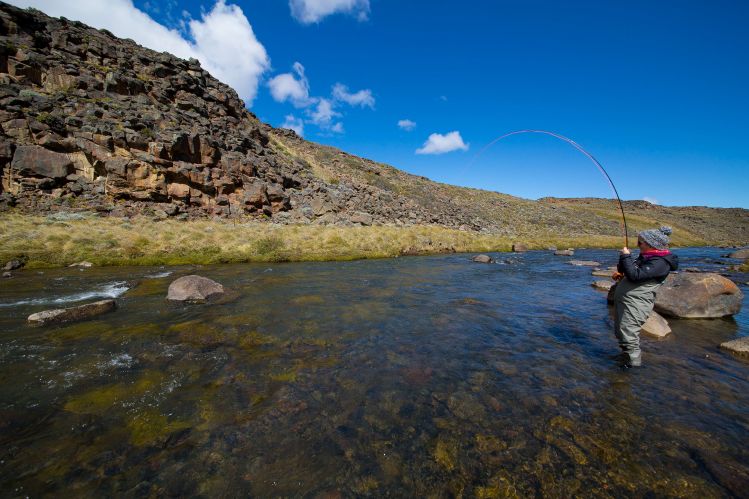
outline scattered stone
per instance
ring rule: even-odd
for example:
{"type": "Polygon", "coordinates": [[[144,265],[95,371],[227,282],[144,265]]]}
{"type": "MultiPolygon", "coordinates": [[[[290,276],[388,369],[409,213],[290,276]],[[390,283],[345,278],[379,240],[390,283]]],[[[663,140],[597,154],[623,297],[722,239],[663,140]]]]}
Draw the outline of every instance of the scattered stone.
{"type": "Polygon", "coordinates": [[[187,275],[179,278],[172,282],[168,289],[167,299],[175,301],[203,301],[209,299],[210,297],[220,295],[224,293],[224,289],[222,285],[210,279],[201,276],[193,275],[187,275]]]}
{"type": "Polygon", "coordinates": [[[116,309],[116,302],[112,298],[74,307],[44,311],[30,315],[27,320],[34,325],[44,325],[58,323],[84,320],[116,309]]]}
{"type": "Polygon", "coordinates": [[[12,277],[12,273],[8,271],[4,272],[3,271],[2,277],[5,278],[10,278],[12,277]]]}
{"type": "Polygon", "coordinates": [[[592,283],[593,287],[600,290],[604,290],[606,291],[610,290],[615,283],[613,281],[597,280],[592,283]]]}
{"type": "Polygon", "coordinates": [[[526,244],[518,243],[514,243],[512,246],[512,251],[515,252],[524,252],[528,251],[528,248],[526,244]]]}
{"type": "Polygon", "coordinates": [[[733,252],[728,255],[729,258],[740,259],[749,259],[749,248],[744,248],[733,252]]]}
{"type": "Polygon", "coordinates": [[[687,268],[680,269],[685,272],[696,273],[704,272],[704,271],[696,267],[687,267],[687,268]]]}
{"type": "Polygon", "coordinates": [[[7,262],[3,268],[4,271],[10,271],[19,269],[23,267],[25,263],[20,260],[16,259],[15,259],[8,262],[7,262]]]}
{"type": "Polygon", "coordinates": [[[74,263],[70,265],[69,266],[69,267],[73,267],[88,268],[92,267],[94,265],[90,262],[86,261],[82,261],[80,262],[74,263]]]}
{"type": "Polygon", "coordinates": [[[737,314],[741,309],[743,294],[736,284],[730,280],[715,273],[679,273],[669,275],[657,293],[655,309],[663,315],[682,318],[718,318],[737,314]]]}
{"type": "Polygon", "coordinates": [[[602,269],[595,269],[591,272],[593,276],[604,277],[610,277],[614,274],[613,273],[617,271],[617,267],[608,267],[610,268],[602,269]]]}
{"type": "Polygon", "coordinates": [[[557,247],[552,245],[547,248],[548,250],[554,252],[552,251],[557,251],[557,247]]]}
{"type": "Polygon", "coordinates": [[[641,328],[641,332],[656,338],[663,338],[672,332],[666,319],[661,316],[657,312],[653,311],[641,328]]]}
{"type": "Polygon", "coordinates": [[[749,336],[746,336],[726,342],[720,344],[721,348],[728,350],[740,356],[749,357],[749,336]]]}
{"type": "Polygon", "coordinates": [[[554,255],[559,256],[573,256],[574,254],[574,250],[568,249],[566,250],[558,250],[554,252],[554,255]]]}
{"type": "Polygon", "coordinates": [[[474,262],[481,263],[494,263],[494,259],[487,255],[478,255],[472,258],[473,263],[474,262]]]}
{"type": "Polygon", "coordinates": [[[601,265],[600,262],[593,261],[577,260],[570,260],[568,263],[572,265],[579,266],[585,266],[596,267],[600,265],[601,265]]]}

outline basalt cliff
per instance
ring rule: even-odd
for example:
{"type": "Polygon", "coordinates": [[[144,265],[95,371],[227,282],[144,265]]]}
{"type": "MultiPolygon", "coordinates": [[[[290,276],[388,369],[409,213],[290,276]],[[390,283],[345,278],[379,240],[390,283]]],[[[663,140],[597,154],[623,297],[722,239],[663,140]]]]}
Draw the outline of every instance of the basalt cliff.
{"type": "MultiPolygon", "coordinates": [[[[39,214],[57,211],[94,211],[103,216],[149,215],[156,218],[251,217],[282,223],[437,225],[455,229],[487,232],[510,237],[544,236],[551,233],[567,235],[615,235],[621,233],[616,208],[611,200],[527,200],[503,194],[441,184],[298,137],[294,132],[265,125],[247,109],[234,90],[212,77],[196,60],[183,60],[166,53],[156,52],[75,21],[51,18],[34,9],[22,10],[0,2],[0,210],[39,214]]],[[[749,211],[740,209],[715,209],[700,207],[668,208],[641,202],[627,202],[626,210],[634,215],[632,228],[653,223],[670,223],[697,241],[744,243],[749,241],[749,211]]]]}

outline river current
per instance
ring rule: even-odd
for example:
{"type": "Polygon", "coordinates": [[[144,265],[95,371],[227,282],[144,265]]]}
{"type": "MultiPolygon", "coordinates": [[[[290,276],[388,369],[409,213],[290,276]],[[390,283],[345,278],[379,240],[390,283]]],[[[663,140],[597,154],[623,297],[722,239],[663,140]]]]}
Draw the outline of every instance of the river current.
{"type": "MultiPolygon", "coordinates": [[[[267,496],[568,497],[749,497],[749,362],[718,348],[719,343],[749,334],[747,297],[740,315],[724,320],[669,320],[673,333],[662,341],[643,337],[643,368],[624,370],[608,357],[618,352],[605,293],[593,289],[590,268],[574,266],[548,252],[493,254],[498,264],[471,263],[470,254],[332,263],[296,263],[204,266],[26,270],[0,282],[0,487],[2,496],[267,496]],[[119,309],[86,322],[50,327],[29,327],[25,317],[41,310],[70,306],[105,297],[116,297],[119,309]],[[222,283],[228,292],[223,298],[204,304],[175,304],[165,301],[168,285],[177,277],[196,273],[222,283]]],[[[724,250],[713,248],[676,249],[683,267],[725,269],[724,250]]],[[[614,265],[618,254],[610,250],[578,250],[573,258],[614,265]]]]}

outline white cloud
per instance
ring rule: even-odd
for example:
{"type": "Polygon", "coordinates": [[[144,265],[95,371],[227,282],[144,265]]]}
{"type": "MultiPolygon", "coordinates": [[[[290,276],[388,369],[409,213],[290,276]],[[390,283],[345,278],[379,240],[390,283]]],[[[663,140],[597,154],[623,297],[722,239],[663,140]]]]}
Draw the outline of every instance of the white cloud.
{"type": "Polygon", "coordinates": [[[313,123],[325,129],[329,128],[333,119],[342,115],[333,109],[333,104],[330,100],[323,98],[319,98],[316,107],[313,111],[309,111],[310,119],[311,117],[313,123]]]}
{"type": "Polygon", "coordinates": [[[298,75],[298,79],[291,73],[284,73],[276,76],[268,82],[272,97],[278,102],[282,102],[289,100],[293,103],[295,107],[305,107],[315,102],[309,98],[309,83],[305,75],[303,65],[296,61],[293,66],[294,72],[298,75]]]}
{"type": "Polygon", "coordinates": [[[353,94],[349,93],[347,86],[340,83],[336,83],[333,88],[332,93],[333,98],[339,101],[345,102],[352,106],[358,105],[362,107],[367,107],[374,108],[375,101],[370,90],[369,89],[361,90],[353,94]]]}
{"type": "Polygon", "coordinates": [[[332,128],[331,126],[331,131],[338,133],[344,133],[344,130],[342,122],[337,122],[332,128]]]}
{"type": "Polygon", "coordinates": [[[293,130],[300,136],[304,136],[304,123],[301,118],[297,118],[293,115],[286,115],[285,120],[281,127],[293,130]]]}
{"type": "Polygon", "coordinates": [[[402,129],[407,131],[411,131],[412,130],[416,127],[416,123],[408,119],[403,119],[398,121],[398,126],[402,129]]]}
{"type": "Polygon", "coordinates": [[[646,196],[642,198],[644,199],[643,200],[652,204],[659,204],[658,200],[655,198],[646,196]]]}
{"type": "Polygon", "coordinates": [[[431,134],[421,148],[416,150],[416,154],[441,154],[457,150],[468,150],[469,146],[463,142],[463,140],[458,131],[453,131],[444,135],[436,133],[431,134]]]}
{"type": "Polygon", "coordinates": [[[369,0],[289,0],[289,4],[292,16],[298,21],[303,24],[308,24],[317,23],[328,16],[337,13],[344,13],[356,16],[359,21],[367,21],[369,12],[369,0]]]}
{"type": "Polygon", "coordinates": [[[184,59],[197,58],[203,67],[218,79],[234,88],[250,106],[257,93],[258,83],[262,74],[270,67],[270,60],[264,47],[256,38],[251,26],[240,7],[226,4],[225,0],[218,0],[211,11],[202,15],[200,20],[190,20],[185,26],[190,39],[185,38],[179,31],[165,27],[134,6],[131,0],[80,0],[63,2],[58,0],[9,0],[13,4],[23,8],[34,7],[52,16],[78,20],[99,29],[107,29],[118,37],[129,38],[146,47],[159,51],[165,51],[184,59]]]}

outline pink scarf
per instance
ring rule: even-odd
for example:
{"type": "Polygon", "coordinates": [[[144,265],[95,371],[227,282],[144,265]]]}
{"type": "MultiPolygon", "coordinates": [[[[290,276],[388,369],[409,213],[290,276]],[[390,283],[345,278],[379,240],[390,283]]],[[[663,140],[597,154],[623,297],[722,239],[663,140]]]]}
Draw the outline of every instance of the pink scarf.
{"type": "Polygon", "coordinates": [[[643,258],[648,259],[654,257],[663,257],[671,254],[668,249],[662,250],[654,249],[645,251],[641,251],[640,254],[643,258]]]}

